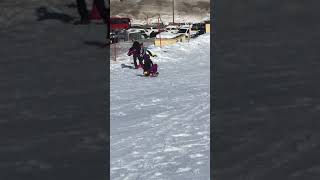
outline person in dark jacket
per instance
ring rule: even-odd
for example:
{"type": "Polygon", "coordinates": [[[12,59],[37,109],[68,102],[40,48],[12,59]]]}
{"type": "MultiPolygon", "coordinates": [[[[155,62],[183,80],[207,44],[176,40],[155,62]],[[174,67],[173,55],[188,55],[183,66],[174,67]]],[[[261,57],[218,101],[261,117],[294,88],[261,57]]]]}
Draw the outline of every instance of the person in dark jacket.
{"type": "MultiPolygon", "coordinates": [[[[90,23],[90,16],[87,8],[86,1],[84,0],[77,0],[77,6],[78,12],[80,16],[80,21],[75,22],[75,24],[86,24],[90,23]]],[[[105,1],[103,0],[94,0],[94,3],[97,8],[99,13],[105,24],[107,24],[107,19],[108,11],[105,5],[105,1]]]]}
{"type": "Polygon", "coordinates": [[[139,60],[139,64],[143,69],[144,64],[143,63],[143,58],[141,54],[142,53],[141,44],[139,42],[135,41],[134,42],[132,46],[129,50],[127,54],[129,56],[133,55],[134,65],[136,69],[138,68],[137,59],[139,60]]]}
{"type": "Polygon", "coordinates": [[[158,74],[157,69],[157,64],[154,64],[151,59],[149,55],[147,54],[146,54],[143,56],[144,64],[143,68],[144,72],[143,72],[145,76],[149,76],[149,75],[153,76],[158,74]]]}

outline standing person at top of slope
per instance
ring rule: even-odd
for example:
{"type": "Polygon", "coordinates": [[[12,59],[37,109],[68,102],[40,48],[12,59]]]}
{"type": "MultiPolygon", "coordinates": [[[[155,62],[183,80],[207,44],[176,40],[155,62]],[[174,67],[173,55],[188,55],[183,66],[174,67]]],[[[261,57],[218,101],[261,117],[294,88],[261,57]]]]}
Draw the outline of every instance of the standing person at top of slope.
{"type": "Polygon", "coordinates": [[[134,65],[136,69],[138,68],[137,59],[139,60],[139,64],[142,68],[143,66],[143,60],[142,51],[141,44],[139,42],[135,41],[134,41],[132,46],[129,50],[127,54],[129,56],[133,55],[133,57],[134,65]]]}
{"type": "MultiPolygon", "coordinates": [[[[78,12],[81,18],[80,21],[75,22],[75,24],[89,24],[90,22],[90,18],[89,13],[87,9],[86,1],[84,0],[77,0],[77,6],[78,12]]],[[[98,10],[99,13],[105,24],[107,24],[107,17],[108,11],[105,5],[105,1],[103,0],[93,0],[95,5],[98,10]]]]}

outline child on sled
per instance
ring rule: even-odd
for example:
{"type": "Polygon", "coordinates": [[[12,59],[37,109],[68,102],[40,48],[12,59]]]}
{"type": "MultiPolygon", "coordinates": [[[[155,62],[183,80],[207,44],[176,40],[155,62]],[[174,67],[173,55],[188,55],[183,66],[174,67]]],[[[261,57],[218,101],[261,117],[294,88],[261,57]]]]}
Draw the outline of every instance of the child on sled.
{"type": "Polygon", "coordinates": [[[151,55],[145,54],[144,53],[143,60],[144,60],[143,73],[146,76],[156,76],[160,73],[157,72],[157,64],[154,64],[151,59],[150,56],[151,55]]]}

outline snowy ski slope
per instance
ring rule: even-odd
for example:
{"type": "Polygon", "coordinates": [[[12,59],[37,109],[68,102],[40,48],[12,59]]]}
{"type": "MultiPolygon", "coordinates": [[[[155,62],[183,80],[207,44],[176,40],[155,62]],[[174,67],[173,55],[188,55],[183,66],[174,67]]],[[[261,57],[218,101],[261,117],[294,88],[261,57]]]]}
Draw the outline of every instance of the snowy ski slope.
{"type": "Polygon", "coordinates": [[[122,54],[118,59],[119,61],[111,63],[110,101],[111,131],[110,143],[111,157],[111,180],[150,180],[154,179],[187,180],[208,180],[210,172],[209,167],[209,138],[210,134],[209,113],[209,107],[210,53],[210,35],[206,34],[187,42],[161,48],[150,46],[150,49],[159,56],[152,60],[159,65],[159,76],[155,78],[141,77],[142,69],[121,68],[121,64],[131,65],[132,58],[122,54]]]}

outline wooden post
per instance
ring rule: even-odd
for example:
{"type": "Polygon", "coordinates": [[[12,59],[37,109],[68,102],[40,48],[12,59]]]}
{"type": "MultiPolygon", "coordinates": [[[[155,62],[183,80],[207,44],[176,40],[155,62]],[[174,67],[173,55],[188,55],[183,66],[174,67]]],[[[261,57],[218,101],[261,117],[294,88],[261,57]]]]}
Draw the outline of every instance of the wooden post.
{"type": "Polygon", "coordinates": [[[160,49],[161,47],[161,38],[160,25],[160,15],[159,13],[158,22],[158,30],[159,34],[158,32],[159,36],[160,44],[160,49]]]}
{"type": "Polygon", "coordinates": [[[116,45],[118,43],[114,43],[114,55],[115,53],[114,57],[114,61],[116,61],[117,54],[116,45]]]}
{"type": "Polygon", "coordinates": [[[189,33],[188,31],[189,36],[188,41],[189,42],[191,38],[191,25],[189,23],[189,30],[188,28],[189,33]]]}

